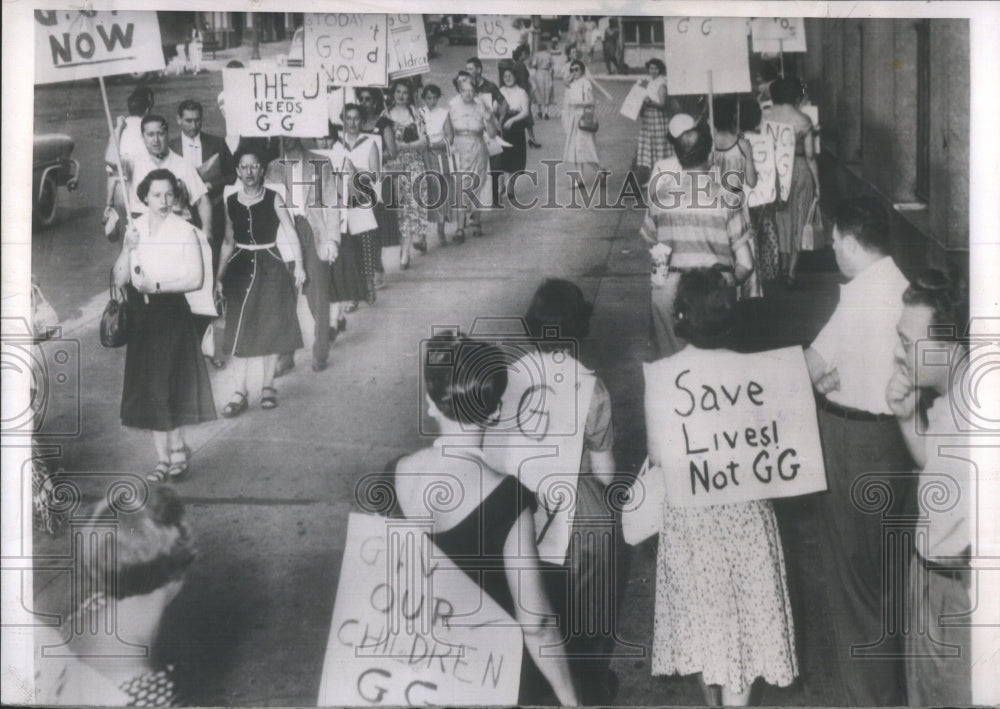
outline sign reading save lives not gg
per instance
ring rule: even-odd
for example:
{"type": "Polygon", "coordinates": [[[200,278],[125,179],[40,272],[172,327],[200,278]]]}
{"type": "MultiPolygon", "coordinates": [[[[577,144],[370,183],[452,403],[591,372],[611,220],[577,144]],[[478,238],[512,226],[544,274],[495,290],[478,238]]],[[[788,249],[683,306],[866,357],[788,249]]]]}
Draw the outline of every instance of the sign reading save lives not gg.
{"type": "Polygon", "coordinates": [[[719,350],[700,350],[689,347],[674,356],[644,366],[646,410],[651,459],[657,459],[666,477],[667,500],[674,507],[691,507],[795,496],[827,489],[813,394],[802,348],[794,347],[753,354],[742,354],[719,350]]]}
{"type": "Polygon", "coordinates": [[[253,137],[265,136],[310,137],[324,136],[329,132],[326,83],[316,70],[264,67],[249,69],[227,69],[223,71],[224,91],[226,98],[226,134],[253,137]]]}
{"type": "Polygon", "coordinates": [[[373,704],[396,706],[425,704],[464,706],[516,704],[518,694],[523,642],[521,627],[472,580],[433,544],[419,523],[355,513],[349,515],[347,535],[319,691],[318,706],[361,706],[373,704]]]}

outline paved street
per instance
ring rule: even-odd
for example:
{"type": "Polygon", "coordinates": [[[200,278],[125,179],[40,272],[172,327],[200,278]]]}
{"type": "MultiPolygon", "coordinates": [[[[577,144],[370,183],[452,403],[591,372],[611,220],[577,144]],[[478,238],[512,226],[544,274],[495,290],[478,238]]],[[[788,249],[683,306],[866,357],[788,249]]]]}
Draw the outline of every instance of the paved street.
{"type": "MultiPolygon", "coordinates": [[[[411,270],[400,274],[394,250],[385,250],[388,283],[374,306],[361,305],[335,343],[326,372],[311,373],[308,347],[298,353],[298,368],[278,381],[280,408],[263,412],[255,400],[246,415],[205,425],[192,432],[192,476],[178,485],[199,538],[199,555],[165,620],[160,652],[175,665],[187,702],[198,705],[310,705],[316,700],[349,512],[356,509],[353,484],[366,472],[382,469],[387,461],[428,443],[419,436],[418,345],[438,325],[470,329],[477,318],[523,314],[533,290],[547,276],[575,280],[596,308],[583,359],[607,382],[614,406],[618,468],[633,473],[645,455],[641,362],[648,356],[649,260],[636,234],[642,215],[638,210],[539,209],[488,213],[484,218],[485,237],[440,249],[431,233],[429,255],[415,256],[411,270]]],[[[104,194],[102,159],[107,134],[96,83],[37,88],[35,132],[71,133],[83,171],[79,192],[63,192],[59,224],[33,237],[33,269],[61,318],[74,324],[67,336],[81,342],[81,435],[61,442],[61,464],[72,476],[91,471],[142,471],[152,462],[149,434],[122,428],[118,417],[125,352],[100,348],[96,331],[108,272],[119,246],[107,243],[99,223],[104,194]]],[[[763,703],[817,705],[842,703],[828,649],[831,625],[823,604],[824,572],[815,559],[820,539],[812,525],[812,500],[778,503],[797,627],[801,679],[789,689],[766,688],[763,703]]],[[[647,650],[644,657],[618,657],[613,665],[621,680],[620,704],[700,704],[701,694],[692,678],[651,678],[648,652],[652,636],[655,542],[627,550],[619,635],[647,650]]],[[[804,262],[804,290],[775,290],[756,325],[769,347],[809,341],[834,305],[837,281],[823,254],[804,262]]],[[[205,132],[220,134],[224,125],[214,106],[222,75],[213,73],[154,82],[156,110],[173,118],[178,101],[192,96],[206,105],[205,132]]],[[[605,103],[598,141],[614,194],[634,155],[635,126],[605,103]]],[[[443,47],[429,78],[451,97],[451,76],[475,50],[470,47],[443,47]]],[[[529,152],[529,163],[561,157],[563,134],[558,119],[535,123],[542,149],[529,152]]],[[[37,574],[36,593],[41,608],[56,608],[67,592],[67,573],[37,574]]],[[[234,391],[227,370],[212,373],[216,404],[220,409],[234,391]]],[[[36,552],[66,550],[67,536],[36,539],[36,552]]],[[[120,112],[131,85],[110,85],[112,111],[120,112]]],[[[602,84],[620,101],[630,84],[608,80],[602,84]]],[[[49,416],[65,420],[74,414],[54,400],[49,416]]],[[[88,493],[98,494],[98,483],[81,478],[88,493]]],[[[300,298],[302,321],[312,322],[300,298]]],[[[559,180],[561,197],[567,197],[566,180],[559,180]]]]}

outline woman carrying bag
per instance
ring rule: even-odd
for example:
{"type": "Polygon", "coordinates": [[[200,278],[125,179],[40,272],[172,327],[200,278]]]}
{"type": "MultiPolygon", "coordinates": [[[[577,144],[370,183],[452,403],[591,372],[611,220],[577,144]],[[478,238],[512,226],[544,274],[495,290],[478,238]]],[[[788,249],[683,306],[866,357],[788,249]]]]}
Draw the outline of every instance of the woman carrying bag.
{"type": "Polygon", "coordinates": [[[189,454],[182,427],[217,419],[209,376],[201,352],[196,319],[184,294],[201,290],[205,278],[211,278],[211,270],[205,268],[201,246],[194,227],[173,213],[174,202],[180,191],[179,181],[168,169],[158,169],[149,173],[138,186],[137,195],[150,208],[126,230],[122,250],[113,267],[114,287],[126,289],[128,322],[126,359],[121,408],[122,425],[152,431],[158,463],[146,476],[149,481],[158,482],[183,478],[189,471],[189,454]]]}
{"type": "MultiPolygon", "coordinates": [[[[574,60],[570,63],[569,78],[570,82],[565,94],[562,119],[566,137],[563,159],[567,170],[585,171],[589,169],[595,176],[601,169],[595,141],[598,124],[596,117],[596,102],[593,85],[590,79],[585,76],[586,68],[582,61],[574,60]]],[[[571,176],[574,189],[582,188],[586,175],[581,176],[571,176]]]]}

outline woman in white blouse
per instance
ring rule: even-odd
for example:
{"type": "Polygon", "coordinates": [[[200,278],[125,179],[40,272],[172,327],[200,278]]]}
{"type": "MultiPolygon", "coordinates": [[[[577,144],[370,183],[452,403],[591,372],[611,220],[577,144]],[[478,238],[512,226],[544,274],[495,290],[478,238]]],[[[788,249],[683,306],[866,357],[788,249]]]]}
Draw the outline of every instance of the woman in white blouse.
{"type": "Polygon", "coordinates": [[[452,220],[451,199],[449,188],[451,178],[450,159],[450,145],[454,137],[448,108],[438,105],[442,92],[436,84],[428,84],[423,88],[422,95],[424,105],[421,110],[424,118],[429,146],[425,154],[425,167],[432,176],[427,179],[427,202],[428,222],[436,223],[438,239],[441,246],[446,246],[445,223],[452,220]]]}
{"type": "MultiPolygon", "coordinates": [[[[508,106],[508,110],[502,124],[502,138],[511,146],[504,148],[500,162],[502,170],[509,176],[525,169],[527,148],[526,137],[526,125],[530,115],[530,99],[524,87],[518,85],[516,76],[512,68],[507,67],[503,69],[501,77],[503,85],[500,89],[508,106]]],[[[507,181],[506,194],[508,201],[513,197],[513,182],[507,181]]]]}

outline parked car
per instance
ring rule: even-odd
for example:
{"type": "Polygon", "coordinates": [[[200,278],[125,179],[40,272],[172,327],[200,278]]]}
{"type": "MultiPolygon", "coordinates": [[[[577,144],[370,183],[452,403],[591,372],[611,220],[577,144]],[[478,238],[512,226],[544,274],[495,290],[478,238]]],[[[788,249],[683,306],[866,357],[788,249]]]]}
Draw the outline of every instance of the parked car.
{"type": "Polygon", "coordinates": [[[33,179],[32,183],[33,207],[33,223],[39,227],[47,227],[55,221],[58,201],[58,187],[64,186],[70,191],[75,190],[78,184],[79,166],[78,162],[70,157],[74,148],[74,142],[70,136],[63,134],[34,135],[33,150],[33,179]]]}
{"type": "Polygon", "coordinates": [[[476,15],[453,15],[448,17],[448,28],[447,32],[448,40],[450,45],[463,44],[476,44],[477,38],[476,15]]]}
{"type": "Polygon", "coordinates": [[[304,64],[304,28],[299,26],[294,33],[290,45],[286,61],[286,66],[293,67],[302,67],[304,64]]]}

